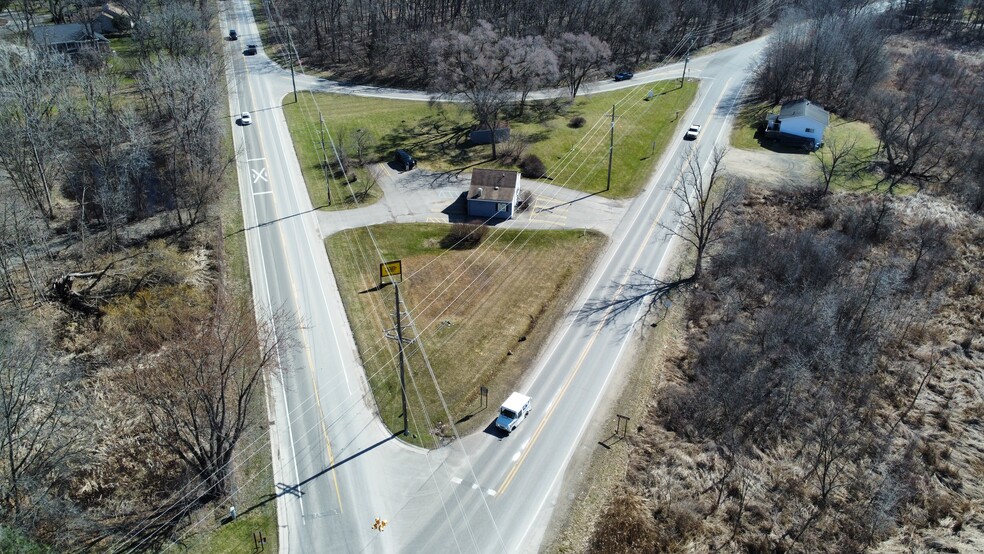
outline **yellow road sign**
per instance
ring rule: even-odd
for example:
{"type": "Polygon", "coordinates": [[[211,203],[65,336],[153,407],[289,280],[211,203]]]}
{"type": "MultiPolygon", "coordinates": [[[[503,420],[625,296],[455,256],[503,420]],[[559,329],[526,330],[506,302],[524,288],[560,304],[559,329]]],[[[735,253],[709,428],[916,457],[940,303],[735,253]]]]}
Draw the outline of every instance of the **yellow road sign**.
{"type": "Polygon", "coordinates": [[[380,264],[380,283],[386,278],[389,277],[392,282],[398,276],[402,282],[402,261],[400,260],[395,261],[385,262],[380,264]]]}

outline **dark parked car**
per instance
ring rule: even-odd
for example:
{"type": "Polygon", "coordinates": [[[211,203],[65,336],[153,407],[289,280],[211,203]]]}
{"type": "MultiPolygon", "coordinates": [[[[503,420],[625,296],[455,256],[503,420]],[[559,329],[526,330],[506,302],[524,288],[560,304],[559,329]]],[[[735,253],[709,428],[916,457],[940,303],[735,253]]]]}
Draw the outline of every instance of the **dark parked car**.
{"type": "Polygon", "coordinates": [[[634,73],[630,71],[622,71],[614,74],[614,81],[622,81],[632,79],[634,75],[634,73]]]}
{"type": "Polygon", "coordinates": [[[232,40],[237,40],[238,38],[238,34],[236,30],[234,29],[230,29],[229,32],[229,39],[232,40]]]}
{"type": "Polygon", "coordinates": [[[404,150],[400,149],[395,151],[395,160],[397,167],[402,169],[404,171],[412,170],[416,166],[416,162],[412,156],[404,150]]]}
{"type": "Polygon", "coordinates": [[[257,49],[256,45],[252,44],[248,44],[245,50],[244,51],[244,55],[250,56],[258,54],[257,53],[257,49]]]}

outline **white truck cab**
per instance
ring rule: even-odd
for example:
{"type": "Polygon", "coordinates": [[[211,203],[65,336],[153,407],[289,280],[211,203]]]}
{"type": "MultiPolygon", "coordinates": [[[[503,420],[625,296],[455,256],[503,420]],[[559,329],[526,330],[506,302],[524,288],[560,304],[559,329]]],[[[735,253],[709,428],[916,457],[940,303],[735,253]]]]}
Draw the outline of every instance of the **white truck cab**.
{"type": "Polygon", "coordinates": [[[497,427],[507,432],[513,431],[528,415],[531,407],[531,398],[517,392],[513,392],[500,407],[498,416],[495,423],[497,427]]]}

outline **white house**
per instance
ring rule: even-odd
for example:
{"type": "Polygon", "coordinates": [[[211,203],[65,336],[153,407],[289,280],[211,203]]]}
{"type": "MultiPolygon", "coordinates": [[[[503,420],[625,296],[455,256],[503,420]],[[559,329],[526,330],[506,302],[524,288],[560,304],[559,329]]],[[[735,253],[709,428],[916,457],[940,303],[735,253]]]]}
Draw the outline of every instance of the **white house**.
{"type": "Polygon", "coordinates": [[[787,142],[802,145],[811,149],[819,148],[823,143],[823,134],[830,121],[830,114],[820,106],[815,104],[808,100],[804,99],[782,105],[778,114],[768,114],[766,119],[765,134],[767,138],[777,139],[781,142],[787,142]]]}

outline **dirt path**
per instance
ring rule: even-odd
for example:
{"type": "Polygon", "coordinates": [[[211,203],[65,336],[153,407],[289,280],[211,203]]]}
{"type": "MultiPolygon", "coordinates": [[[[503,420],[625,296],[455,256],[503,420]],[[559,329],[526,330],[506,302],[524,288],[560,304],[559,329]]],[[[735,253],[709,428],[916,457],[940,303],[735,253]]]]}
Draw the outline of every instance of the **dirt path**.
{"type": "Polygon", "coordinates": [[[809,154],[787,153],[779,153],[765,150],[761,151],[755,151],[732,148],[727,153],[723,161],[723,168],[726,173],[758,184],[762,186],[773,187],[800,186],[811,184],[817,179],[818,175],[816,158],[809,154]]]}

